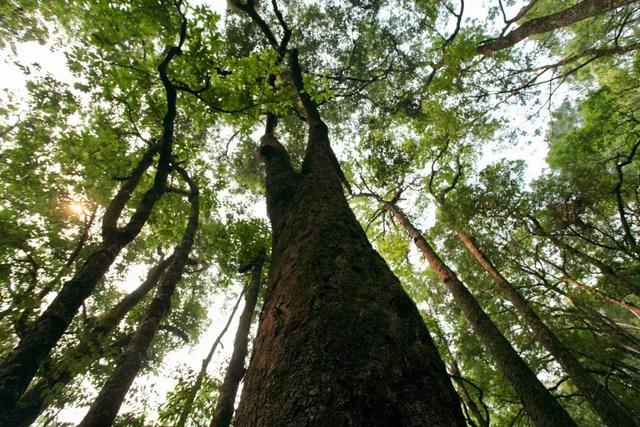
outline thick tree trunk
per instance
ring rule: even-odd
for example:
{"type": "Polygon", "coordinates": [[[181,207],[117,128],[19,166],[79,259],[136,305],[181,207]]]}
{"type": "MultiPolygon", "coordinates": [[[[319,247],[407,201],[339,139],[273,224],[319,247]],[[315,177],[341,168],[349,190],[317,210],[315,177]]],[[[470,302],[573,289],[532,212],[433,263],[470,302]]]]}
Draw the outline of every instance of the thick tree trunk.
{"type": "Polygon", "coordinates": [[[498,38],[484,42],[477,47],[477,52],[483,54],[490,54],[513,46],[528,37],[562,28],[582,20],[599,15],[610,10],[636,2],[638,0],[585,0],[573,6],[553,14],[529,20],[520,25],[519,27],[505,35],[498,38]]]}
{"type": "Polygon", "coordinates": [[[175,168],[189,185],[189,201],[191,205],[191,210],[185,231],[180,244],[175,248],[173,260],[167,269],[149,306],[137,330],[121,356],[113,372],[102,388],[79,427],[107,427],[112,425],[115,418],[134,379],[141,368],[153,339],[158,331],[161,322],[168,313],[171,307],[171,300],[189,258],[198,224],[199,216],[199,192],[197,186],[181,167],[174,165],[175,168]]]}
{"type": "Polygon", "coordinates": [[[261,286],[261,282],[262,270],[265,259],[265,254],[263,249],[253,262],[251,284],[245,296],[245,305],[241,314],[238,327],[234,341],[234,349],[220,390],[217,404],[209,427],[229,427],[233,415],[236,396],[239,385],[245,372],[245,361],[248,350],[249,336],[250,329],[261,286]]]}
{"type": "Polygon", "coordinates": [[[395,217],[398,222],[406,231],[412,240],[449,291],[467,320],[481,341],[490,353],[501,371],[509,381],[518,395],[527,413],[536,426],[574,426],[575,424],[559,403],[543,385],[522,359],[480,306],[474,297],[456,275],[442,260],[429,244],[419,230],[415,228],[406,216],[396,205],[386,202],[382,206],[395,217]]]}
{"type": "Polygon", "coordinates": [[[441,359],[415,306],[384,261],[372,247],[350,208],[341,188],[337,162],[329,144],[328,130],[305,92],[294,52],[291,56],[293,77],[309,127],[309,139],[301,173],[294,173],[284,147],[270,134],[263,136],[260,154],[266,163],[267,206],[273,232],[272,254],[265,302],[250,364],[244,380],[242,396],[234,424],[238,427],[259,426],[458,426],[465,425],[459,402],[441,359]]]}
{"type": "Polygon", "coordinates": [[[184,427],[193,408],[194,403],[206,375],[208,366],[211,361],[216,350],[228,328],[239,306],[245,291],[243,290],[240,295],[230,314],[226,323],[221,331],[214,341],[206,357],[202,361],[200,370],[192,387],[190,388],[179,418],[174,427],[184,427]]]}
{"type": "Polygon", "coordinates": [[[637,424],[629,410],[607,390],[595,380],[530,306],[522,296],[504,276],[497,269],[480,248],[475,240],[466,232],[460,229],[458,236],[470,253],[483,268],[493,279],[496,284],[511,303],[537,339],[562,367],[579,391],[586,399],[605,424],[611,427],[623,426],[633,426],[637,424]]]}
{"type": "Polygon", "coordinates": [[[76,346],[67,352],[67,356],[46,371],[42,372],[43,378],[27,389],[27,390],[18,402],[15,410],[4,419],[0,420],[0,425],[16,427],[26,427],[32,424],[45,408],[47,403],[55,394],[50,393],[55,390],[59,392],[79,374],[84,372],[93,362],[104,354],[104,341],[113,331],[124,318],[129,311],[133,308],[156,286],[162,275],[174,257],[170,256],[150,269],[144,282],[137,288],[125,297],[105,315],[97,319],[94,326],[90,328],[76,346]]]}

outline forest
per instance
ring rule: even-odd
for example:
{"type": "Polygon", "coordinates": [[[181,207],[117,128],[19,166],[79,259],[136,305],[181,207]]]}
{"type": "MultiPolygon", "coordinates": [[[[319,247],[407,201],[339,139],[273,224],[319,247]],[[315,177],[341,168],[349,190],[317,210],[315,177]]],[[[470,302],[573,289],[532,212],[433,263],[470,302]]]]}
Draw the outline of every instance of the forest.
{"type": "Polygon", "coordinates": [[[0,2],[0,224],[0,427],[53,426],[107,427],[452,426],[640,426],[640,0],[8,0],[0,2]]]}

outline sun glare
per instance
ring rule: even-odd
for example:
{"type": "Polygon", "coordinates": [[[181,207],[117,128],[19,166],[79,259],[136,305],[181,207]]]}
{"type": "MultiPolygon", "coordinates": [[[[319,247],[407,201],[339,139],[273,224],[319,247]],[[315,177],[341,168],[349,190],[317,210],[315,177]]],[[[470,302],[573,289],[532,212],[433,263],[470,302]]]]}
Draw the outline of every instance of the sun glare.
{"type": "Polygon", "coordinates": [[[70,201],[68,205],[68,210],[73,214],[79,217],[84,217],[88,212],[87,208],[81,203],[73,201],[70,201]]]}

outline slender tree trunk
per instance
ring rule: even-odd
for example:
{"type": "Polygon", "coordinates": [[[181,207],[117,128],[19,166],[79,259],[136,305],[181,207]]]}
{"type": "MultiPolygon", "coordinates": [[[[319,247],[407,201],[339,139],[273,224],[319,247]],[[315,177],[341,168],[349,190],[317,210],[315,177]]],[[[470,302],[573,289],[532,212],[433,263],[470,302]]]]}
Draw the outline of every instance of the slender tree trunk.
{"type": "Polygon", "coordinates": [[[573,6],[553,14],[529,20],[521,24],[519,27],[505,35],[482,43],[477,48],[478,53],[485,54],[490,54],[513,46],[519,42],[530,36],[551,31],[568,26],[576,22],[601,14],[610,10],[636,2],[638,0],[584,0],[573,6]]]}
{"type": "Polygon", "coordinates": [[[572,246],[561,239],[545,231],[539,221],[532,215],[526,216],[533,224],[535,228],[541,235],[549,238],[554,244],[558,248],[574,255],[582,262],[592,265],[600,270],[603,276],[616,286],[619,290],[628,294],[633,294],[640,297],[640,286],[632,281],[623,274],[611,266],[588,254],[572,246]]]}
{"type": "Polygon", "coordinates": [[[176,116],[177,91],[169,79],[167,72],[170,63],[175,56],[179,55],[186,36],[186,18],[181,24],[179,45],[168,49],[157,69],[166,92],[167,110],[163,118],[163,129],[161,141],[150,148],[111,201],[105,212],[102,222],[102,242],[95,252],[89,255],[83,264],[72,278],[64,284],[56,297],[21,340],[19,344],[0,365],[0,417],[14,409],[17,402],[35,375],[41,362],[46,358],[71,323],[82,303],[88,298],[123,248],[131,242],[140,232],[152,211],[155,204],[164,193],[167,179],[171,171],[171,162],[175,120],[176,116]],[[133,192],[159,152],[159,157],[153,184],[143,195],[127,224],[118,228],[118,221],[133,192]]]}
{"type": "Polygon", "coordinates": [[[405,230],[428,262],[432,269],[438,276],[452,295],[471,326],[492,356],[501,371],[509,381],[518,395],[526,411],[536,426],[574,426],[575,424],[559,403],[542,384],[483,310],[474,297],[456,275],[442,260],[428,243],[420,231],[415,228],[403,212],[394,204],[383,202],[384,209],[391,213],[405,230]]]}
{"type": "Polygon", "coordinates": [[[432,313],[428,313],[429,316],[433,318],[437,326],[432,331],[445,349],[446,354],[445,361],[449,374],[462,401],[469,410],[480,427],[489,427],[489,419],[485,417],[478,407],[478,406],[469,393],[463,377],[460,371],[459,366],[454,355],[450,349],[451,347],[444,333],[438,323],[437,319],[432,313]]]}
{"type": "Polygon", "coordinates": [[[488,427],[489,423],[480,410],[468,391],[464,379],[461,375],[457,362],[453,360],[448,367],[449,372],[455,384],[459,394],[464,404],[468,407],[479,426],[484,427],[488,427]]]}
{"type": "Polygon", "coordinates": [[[245,296],[245,305],[241,314],[238,327],[234,341],[234,349],[220,390],[217,404],[209,427],[229,427],[233,415],[236,396],[239,385],[245,372],[245,360],[247,355],[250,329],[261,286],[261,282],[262,270],[265,258],[264,250],[261,250],[257,257],[253,262],[251,284],[245,296]]]}
{"type": "Polygon", "coordinates": [[[460,230],[457,234],[469,252],[491,277],[516,310],[533,333],[535,337],[562,367],[579,391],[586,399],[605,424],[611,427],[637,425],[630,411],[607,390],[593,378],[568,349],[530,306],[524,298],[493,264],[479,247],[475,239],[464,230],[460,230]]]}
{"type": "Polygon", "coordinates": [[[202,385],[203,380],[206,375],[208,366],[212,359],[217,347],[227,330],[239,306],[245,291],[243,290],[240,295],[229,316],[227,322],[213,343],[206,357],[202,361],[201,368],[192,387],[189,390],[187,398],[175,427],[184,427],[192,410],[195,399],[202,385]]]}
{"type": "Polygon", "coordinates": [[[42,372],[43,378],[27,389],[27,390],[18,402],[15,410],[4,419],[0,420],[0,424],[15,427],[26,427],[32,424],[45,408],[47,404],[56,394],[51,394],[54,389],[58,393],[80,373],[84,372],[94,361],[102,356],[105,352],[104,341],[113,331],[124,318],[129,311],[133,308],[156,286],[162,275],[174,257],[170,256],[150,269],[144,282],[135,290],[126,296],[106,314],[97,319],[94,326],[85,333],[78,345],[66,352],[66,357],[56,364],[42,372]]]}
{"type": "Polygon", "coordinates": [[[596,295],[612,304],[617,305],[627,310],[634,315],[640,319],[640,307],[630,302],[623,299],[613,297],[599,290],[578,281],[572,277],[567,274],[563,272],[563,279],[566,283],[571,284],[592,294],[596,295]]]}
{"type": "Polygon", "coordinates": [[[171,300],[189,258],[198,224],[199,214],[199,192],[195,183],[180,166],[174,165],[174,167],[188,184],[190,189],[188,198],[191,205],[191,210],[185,231],[181,242],[174,252],[174,258],[163,277],[155,295],[146,311],[145,315],[136,331],[119,360],[113,372],[102,388],[79,427],[108,427],[112,425],[115,418],[134,379],[141,368],[153,339],[159,328],[161,322],[168,313],[171,306],[171,300]]]}
{"type": "Polygon", "coordinates": [[[313,103],[303,90],[301,75],[295,51],[290,55],[293,80],[303,107],[309,129],[309,138],[301,173],[294,172],[285,148],[268,132],[262,139],[259,153],[266,163],[267,207],[273,230],[272,254],[265,302],[234,425],[238,427],[257,426],[425,426],[465,426],[460,404],[442,361],[416,308],[384,261],[372,247],[350,208],[341,188],[341,174],[329,143],[328,131],[313,103]]]}

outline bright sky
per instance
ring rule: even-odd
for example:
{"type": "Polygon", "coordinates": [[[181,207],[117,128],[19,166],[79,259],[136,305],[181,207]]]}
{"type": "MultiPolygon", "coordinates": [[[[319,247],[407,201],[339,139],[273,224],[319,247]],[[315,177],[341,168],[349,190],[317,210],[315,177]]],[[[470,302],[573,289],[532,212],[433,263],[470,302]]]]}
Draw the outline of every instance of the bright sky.
{"type": "MultiPolygon", "coordinates": [[[[214,299],[209,312],[211,326],[198,343],[192,346],[186,346],[168,354],[164,363],[166,369],[162,369],[159,375],[150,375],[138,378],[135,384],[149,390],[151,406],[162,401],[165,393],[171,389],[174,383],[170,376],[177,365],[186,365],[197,371],[213,340],[223,326],[231,310],[239,289],[230,297],[220,296],[214,299]]],[[[36,42],[22,43],[18,48],[18,57],[21,64],[29,68],[29,74],[12,62],[11,55],[4,55],[0,63],[0,89],[6,89],[19,96],[25,96],[25,83],[28,79],[50,73],[54,78],[69,83],[73,83],[73,77],[66,67],[64,55],[50,45],[41,45],[36,42]]],[[[531,143],[507,147],[492,144],[485,149],[481,163],[488,164],[502,157],[525,160],[529,163],[528,178],[536,177],[545,166],[544,158],[548,149],[543,137],[534,135],[536,128],[548,122],[548,112],[543,112],[539,119],[541,123],[533,123],[522,118],[527,116],[525,109],[511,109],[500,112],[528,134],[523,140],[531,143]]],[[[225,368],[225,360],[230,356],[238,315],[222,342],[223,350],[217,352],[210,366],[210,372],[221,376],[225,368]]],[[[130,290],[137,286],[146,273],[145,266],[134,266],[121,285],[122,290],[130,290]]],[[[466,1],[465,17],[480,18],[484,15],[485,6],[489,1],[466,1]]],[[[60,414],[59,420],[71,422],[80,420],[87,408],[67,409],[60,414]]],[[[227,0],[191,0],[192,5],[206,4],[223,15],[227,0]]],[[[556,95],[556,100],[561,102],[562,96],[556,95]]],[[[4,100],[5,95],[1,94],[0,100],[4,100]]],[[[264,212],[264,206],[257,208],[264,212]]],[[[515,13],[518,8],[511,8],[515,13]]]]}

